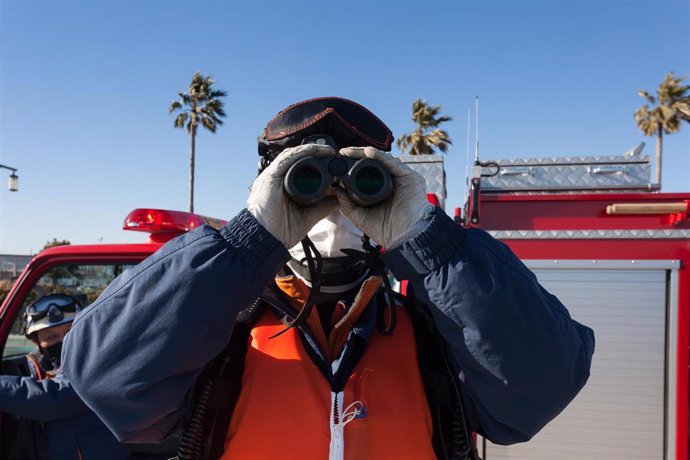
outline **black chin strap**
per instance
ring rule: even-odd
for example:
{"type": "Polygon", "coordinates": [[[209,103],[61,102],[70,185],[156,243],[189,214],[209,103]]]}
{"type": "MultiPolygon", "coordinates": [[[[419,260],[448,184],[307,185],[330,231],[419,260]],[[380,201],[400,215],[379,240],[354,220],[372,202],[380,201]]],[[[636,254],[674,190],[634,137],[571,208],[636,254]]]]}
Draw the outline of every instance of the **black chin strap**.
{"type": "Polygon", "coordinates": [[[298,314],[295,318],[287,327],[270,337],[271,339],[281,335],[291,328],[296,328],[302,325],[308,319],[314,304],[313,299],[319,295],[321,286],[321,275],[323,268],[323,262],[320,254],[312,241],[306,236],[301,242],[309,270],[309,276],[311,283],[311,288],[308,296],[298,314]]]}
{"type": "Polygon", "coordinates": [[[377,245],[373,246],[368,235],[362,235],[362,245],[364,252],[351,249],[341,249],[342,252],[349,256],[360,258],[365,261],[366,265],[370,268],[372,274],[382,277],[385,289],[385,293],[387,300],[385,309],[379,309],[377,320],[380,332],[384,335],[391,336],[397,324],[397,314],[395,302],[395,298],[386,269],[385,265],[380,258],[382,247],[377,245]],[[386,317],[388,315],[388,322],[386,317]]]}

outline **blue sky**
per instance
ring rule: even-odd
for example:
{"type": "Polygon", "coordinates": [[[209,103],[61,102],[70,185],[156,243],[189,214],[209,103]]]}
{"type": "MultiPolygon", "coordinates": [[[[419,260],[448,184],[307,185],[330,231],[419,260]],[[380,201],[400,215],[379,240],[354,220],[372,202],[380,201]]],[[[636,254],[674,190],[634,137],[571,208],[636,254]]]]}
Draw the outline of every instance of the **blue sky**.
{"type": "MultiPolygon", "coordinates": [[[[226,125],[215,135],[202,131],[197,140],[196,211],[228,219],[244,207],[256,165],[256,137],[271,117],[285,106],[309,97],[332,95],[354,99],[370,108],[391,127],[395,135],[412,130],[410,111],[412,100],[421,97],[455,118],[446,127],[455,143],[446,157],[449,194],[447,212],[463,203],[467,116],[477,94],[481,99],[480,134],[482,159],[497,158],[621,154],[645,140],[645,153],[653,156],[655,140],[637,131],[632,114],[644,101],[636,94],[641,89],[654,91],[668,70],[690,77],[690,3],[686,1],[589,0],[437,1],[280,1],[209,2],[82,0],[62,1],[0,0],[0,163],[20,169],[20,192],[6,190],[6,170],[0,171],[0,253],[27,254],[54,237],[80,243],[143,241],[143,234],[121,231],[122,218],[135,207],[187,209],[188,141],[186,131],[173,129],[167,107],[178,91],[186,88],[195,70],[215,77],[218,88],[228,91],[226,125]]],[[[690,191],[690,124],[664,140],[663,191],[690,191]]]]}

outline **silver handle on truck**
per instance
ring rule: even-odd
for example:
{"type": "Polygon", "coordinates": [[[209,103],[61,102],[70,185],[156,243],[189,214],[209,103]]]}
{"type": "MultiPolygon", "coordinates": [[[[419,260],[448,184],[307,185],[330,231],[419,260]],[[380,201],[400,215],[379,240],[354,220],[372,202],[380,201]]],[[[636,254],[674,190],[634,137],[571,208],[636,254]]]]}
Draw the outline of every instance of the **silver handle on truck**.
{"type": "Polygon", "coordinates": [[[598,166],[589,166],[587,171],[591,174],[627,174],[627,170],[625,166],[603,165],[598,166]]]}
{"type": "Polygon", "coordinates": [[[501,168],[499,174],[503,176],[532,176],[532,168],[528,167],[514,167],[507,169],[501,168]]]}

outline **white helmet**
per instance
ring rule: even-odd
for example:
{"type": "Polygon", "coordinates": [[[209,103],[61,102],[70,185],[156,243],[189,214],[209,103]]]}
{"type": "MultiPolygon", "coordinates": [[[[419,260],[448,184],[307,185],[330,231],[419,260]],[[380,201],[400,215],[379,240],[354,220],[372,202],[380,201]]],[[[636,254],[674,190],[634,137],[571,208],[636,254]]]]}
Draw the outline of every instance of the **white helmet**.
{"type": "Polygon", "coordinates": [[[71,322],[82,307],[78,300],[70,295],[60,294],[52,294],[41,298],[29,306],[24,314],[25,324],[25,336],[31,340],[36,341],[35,333],[40,330],[71,322]]]}

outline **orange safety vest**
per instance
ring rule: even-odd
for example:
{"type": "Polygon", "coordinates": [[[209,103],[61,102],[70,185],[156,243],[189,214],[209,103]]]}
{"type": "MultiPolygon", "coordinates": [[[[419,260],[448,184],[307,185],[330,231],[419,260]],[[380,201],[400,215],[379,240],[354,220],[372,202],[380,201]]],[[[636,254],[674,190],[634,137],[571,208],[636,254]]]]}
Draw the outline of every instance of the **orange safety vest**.
{"type": "MultiPolygon", "coordinates": [[[[432,422],[419,369],[412,325],[404,309],[398,309],[398,323],[393,335],[388,337],[374,333],[366,350],[354,369],[342,391],[336,393],[305,351],[298,329],[290,329],[278,337],[270,338],[286,327],[271,311],[265,311],[251,331],[240,395],[227,434],[222,459],[431,459],[435,458],[432,442],[432,422]]],[[[364,310],[381,283],[381,278],[373,277],[364,283],[354,303],[345,314],[336,308],[333,320],[335,324],[329,337],[325,336],[315,308],[307,323],[325,355],[331,360],[337,358],[352,326],[364,310]]],[[[293,307],[299,308],[308,294],[308,288],[294,277],[276,279],[278,286],[291,300],[293,307]]]]}

